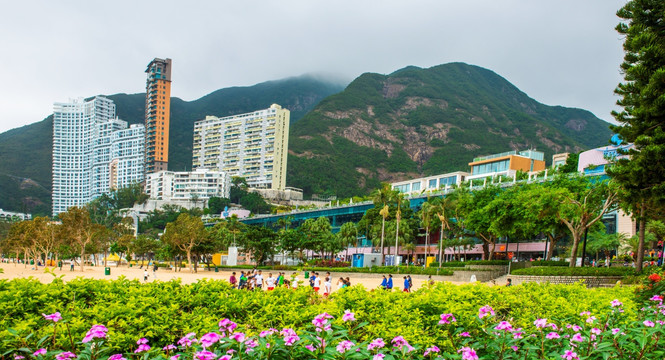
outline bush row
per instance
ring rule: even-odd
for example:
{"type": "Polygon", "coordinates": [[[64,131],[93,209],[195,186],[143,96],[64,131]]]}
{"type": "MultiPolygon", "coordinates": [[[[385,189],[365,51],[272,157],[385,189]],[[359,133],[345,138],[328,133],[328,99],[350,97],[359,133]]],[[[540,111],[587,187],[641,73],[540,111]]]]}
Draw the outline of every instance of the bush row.
{"type": "Polygon", "coordinates": [[[513,270],[510,274],[517,275],[550,276],[627,276],[634,275],[635,273],[634,269],[630,267],[611,267],[607,268],[591,267],[575,267],[575,268],[556,266],[543,266],[541,267],[533,267],[513,270]]]}
{"type": "Polygon", "coordinates": [[[556,266],[566,267],[569,266],[569,262],[562,260],[557,261],[551,260],[540,260],[531,262],[532,267],[541,267],[545,266],[549,267],[556,266]]]}
{"type": "MultiPolygon", "coordinates": [[[[422,346],[445,342],[448,335],[443,329],[434,326],[441,313],[455,313],[459,324],[470,331],[480,330],[473,320],[480,306],[491,305],[500,319],[510,319],[515,327],[530,328],[536,316],[552,319],[565,319],[588,310],[600,319],[611,310],[607,304],[615,298],[623,302],[627,320],[633,320],[636,307],[632,288],[588,289],[582,285],[529,284],[510,287],[491,287],[480,284],[459,286],[440,282],[410,293],[378,290],[368,291],[359,284],[337,291],[326,299],[314,293],[307,286],[296,290],[280,288],[270,292],[253,292],[232,289],[226,281],[205,281],[184,285],[177,281],[142,283],[137,280],[122,279],[111,281],[79,278],[65,283],[58,279],[50,284],[43,284],[35,279],[0,280],[0,339],[10,339],[12,330],[22,337],[36,333],[25,346],[34,346],[39,339],[52,333],[42,315],[60,311],[70,330],[57,332],[55,342],[59,347],[70,344],[69,331],[74,339],[81,339],[93,324],[105,324],[109,329],[109,347],[120,352],[135,349],[137,338],[146,337],[152,345],[161,347],[174,342],[189,332],[203,333],[214,329],[220,319],[228,318],[242,324],[238,330],[254,336],[259,329],[290,327],[296,330],[306,328],[316,314],[327,312],[339,318],[347,308],[368,323],[353,334],[360,341],[379,337],[391,338],[402,334],[411,344],[422,346]]],[[[0,354],[8,350],[8,344],[0,342],[0,354]]]]}

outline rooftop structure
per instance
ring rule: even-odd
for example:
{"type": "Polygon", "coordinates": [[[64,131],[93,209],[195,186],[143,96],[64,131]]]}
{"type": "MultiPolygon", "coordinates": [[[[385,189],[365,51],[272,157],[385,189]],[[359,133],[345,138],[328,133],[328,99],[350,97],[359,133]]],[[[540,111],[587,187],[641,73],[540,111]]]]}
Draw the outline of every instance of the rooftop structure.
{"type": "Polygon", "coordinates": [[[146,186],[145,190],[151,199],[162,200],[177,200],[206,201],[212,197],[220,197],[229,198],[230,194],[231,180],[231,176],[223,172],[204,169],[197,169],[196,171],[188,172],[161,171],[147,175],[146,186]]]}
{"type": "Polygon", "coordinates": [[[471,175],[466,178],[469,180],[490,177],[505,176],[514,177],[517,171],[530,172],[545,170],[544,153],[536,150],[525,150],[523,151],[512,151],[479,157],[476,157],[469,165],[471,169],[471,175]]]}
{"type": "Polygon", "coordinates": [[[445,189],[453,185],[460,185],[470,173],[456,172],[431,176],[397,182],[391,184],[392,188],[402,193],[408,194],[437,191],[441,189],[445,189]]]}

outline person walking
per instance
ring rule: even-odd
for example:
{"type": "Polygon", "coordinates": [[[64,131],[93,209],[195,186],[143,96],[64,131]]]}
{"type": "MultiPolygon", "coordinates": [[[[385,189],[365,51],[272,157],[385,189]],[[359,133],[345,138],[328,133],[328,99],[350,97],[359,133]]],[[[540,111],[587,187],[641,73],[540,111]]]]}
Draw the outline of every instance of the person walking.
{"type": "Polygon", "coordinates": [[[410,275],[407,275],[407,279],[409,283],[409,292],[411,291],[413,287],[413,283],[412,279],[410,275]]]}
{"type": "Polygon", "coordinates": [[[240,277],[238,285],[238,289],[243,289],[246,287],[248,280],[248,279],[244,271],[241,271],[240,277]]]}
{"type": "Polygon", "coordinates": [[[385,290],[387,289],[387,279],[385,275],[382,275],[382,281],[380,285],[381,288],[385,290]]]}
{"type": "Polygon", "coordinates": [[[236,277],[236,272],[232,272],[232,274],[229,279],[229,282],[234,290],[236,287],[237,280],[236,277]]]}
{"type": "Polygon", "coordinates": [[[147,282],[149,276],[147,267],[145,270],[144,268],[144,282],[147,282]]]}
{"type": "Polygon", "coordinates": [[[292,275],[291,280],[291,288],[295,289],[297,288],[299,284],[298,275],[295,271],[292,275]]]}
{"type": "Polygon", "coordinates": [[[408,293],[409,291],[410,293],[410,287],[409,282],[406,276],[403,277],[404,280],[403,291],[408,293]]]}
{"type": "Polygon", "coordinates": [[[389,290],[392,290],[393,286],[393,279],[391,274],[389,274],[389,276],[386,287],[388,291],[389,290]]]}
{"type": "Polygon", "coordinates": [[[153,277],[156,281],[157,278],[156,276],[156,272],[158,269],[157,262],[153,263],[153,277]]]}

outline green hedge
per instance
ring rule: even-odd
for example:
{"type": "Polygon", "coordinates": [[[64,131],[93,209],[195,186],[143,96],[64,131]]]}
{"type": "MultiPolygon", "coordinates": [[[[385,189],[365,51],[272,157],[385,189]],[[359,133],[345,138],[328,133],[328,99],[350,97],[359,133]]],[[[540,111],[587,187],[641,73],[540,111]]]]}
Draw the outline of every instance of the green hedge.
{"type": "MultiPolygon", "coordinates": [[[[354,337],[362,340],[380,337],[388,339],[401,335],[413,345],[422,347],[444,342],[449,338],[445,328],[431,325],[437,323],[442,313],[453,313],[458,321],[457,325],[472,333],[480,331],[477,319],[479,307],[491,304],[499,318],[509,320],[514,327],[532,328],[536,318],[566,321],[584,311],[590,311],[601,320],[612,308],[608,305],[614,298],[623,302],[627,320],[633,320],[638,306],[634,301],[633,288],[588,289],[583,285],[527,284],[513,287],[489,286],[481,284],[457,285],[439,282],[432,287],[425,287],[411,293],[379,290],[368,291],[359,284],[336,291],[327,300],[314,294],[308,286],[295,289],[278,288],[270,292],[252,292],[232,289],[226,281],[203,280],[193,284],[182,285],[179,281],[141,283],[137,280],[120,279],[113,281],[80,278],[64,283],[59,279],[48,285],[32,278],[0,281],[0,339],[11,339],[10,328],[22,337],[34,333],[26,346],[33,346],[38,340],[53,333],[53,325],[41,315],[62,312],[64,324],[59,322],[55,347],[69,347],[69,329],[74,342],[80,341],[92,324],[103,324],[109,328],[109,345],[114,353],[119,350],[132,351],[140,337],[148,338],[151,346],[162,347],[176,341],[186,333],[195,332],[200,335],[217,328],[217,321],[227,317],[239,323],[238,331],[253,335],[263,329],[289,327],[299,330],[310,325],[314,315],[326,312],[336,317],[335,322],[340,325],[342,313],[349,308],[358,320],[369,324],[354,331],[354,337]]],[[[8,350],[8,343],[0,342],[0,354],[8,350]]]]}
{"type": "Polygon", "coordinates": [[[503,265],[507,266],[511,262],[508,260],[473,260],[471,261],[463,262],[464,264],[475,265],[503,265]]]}
{"type": "Polygon", "coordinates": [[[567,267],[553,266],[551,267],[532,267],[511,271],[511,274],[516,275],[550,276],[627,276],[634,275],[635,273],[634,269],[629,267],[611,267],[607,268],[591,267],[577,267],[573,268],[567,267]]]}
{"type": "MultiPolygon", "coordinates": [[[[374,273],[387,274],[391,273],[396,274],[412,274],[435,275],[441,275],[448,276],[453,275],[453,271],[448,269],[426,268],[418,266],[376,266],[369,268],[345,267],[347,268],[333,267],[302,267],[277,265],[273,267],[269,266],[260,266],[256,269],[266,270],[283,271],[301,271],[330,272],[363,273],[374,273]]],[[[253,269],[255,266],[247,265],[241,265],[237,266],[220,266],[220,267],[228,270],[235,269],[253,269]]]]}
{"type": "Polygon", "coordinates": [[[557,266],[565,267],[569,266],[569,262],[565,261],[542,260],[541,260],[537,260],[539,261],[535,261],[531,262],[531,263],[533,267],[537,267],[550,266],[550,267],[557,266]]]}

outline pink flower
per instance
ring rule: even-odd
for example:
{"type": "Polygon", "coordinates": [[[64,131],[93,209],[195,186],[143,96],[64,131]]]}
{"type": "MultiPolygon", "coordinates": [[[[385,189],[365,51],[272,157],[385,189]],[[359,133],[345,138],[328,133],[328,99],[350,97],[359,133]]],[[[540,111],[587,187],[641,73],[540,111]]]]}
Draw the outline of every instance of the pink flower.
{"type": "Polygon", "coordinates": [[[647,320],[646,320],[642,323],[647,327],[654,327],[654,322],[647,320]]]}
{"type": "Polygon", "coordinates": [[[237,324],[229,319],[226,318],[219,321],[218,325],[220,329],[220,331],[227,333],[231,333],[232,332],[237,328],[237,324]]]}
{"type": "Polygon", "coordinates": [[[288,335],[284,337],[284,341],[286,346],[291,346],[297,341],[301,339],[296,335],[288,335]]]}
{"type": "Polygon", "coordinates": [[[611,302],[611,306],[614,307],[619,307],[623,305],[618,299],[615,299],[611,302]]]}
{"type": "Polygon", "coordinates": [[[124,358],[122,354],[114,354],[107,359],[110,360],[128,360],[124,358]]]}
{"type": "Polygon", "coordinates": [[[193,339],[193,338],[195,335],[196,334],[192,332],[187,334],[177,342],[177,344],[184,347],[188,347],[192,346],[193,343],[197,342],[197,339],[193,339]]]}
{"type": "MultiPolygon", "coordinates": [[[[42,356],[40,355],[45,355],[47,352],[48,351],[44,348],[40,348],[42,349],[39,349],[33,353],[33,357],[42,356]]],[[[111,359],[109,360],[113,360],[115,359],[111,359]]],[[[115,360],[117,360],[116,358],[115,360]]]]}
{"type": "Polygon", "coordinates": [[[659,295],[655,295],[650,298],[651,301],[661,302],[662,304],[663,300],[663,296],[659,295]]]}
{"type": "Polygon", "coordinates": [[[214,353],[207,351],[199,351],[194,354],[194,359],[197,360],[212,360],[216,359],[217,355],[214,353]]]}
{"type": "Polygon", "coordinates": [[[170,344],[162,348],[163,351],[168,351],[178,349],[172,344],[170,344]]]}
{"type": "Polygon", "coordinates": [[[231,360],[232,358],[232,356],[230,355],[225,355],[221,357],[217,360],[231,360]]]}
{"type": "Polygon", "coordinates": [[[14,359],[16,360],[20,360],[25,359],[25,357],[17,354],[14,354],[14,359]]]}
{"type": "Polygon", "coordinates": [[[596,317],[595,316],[591,316],[586,319],[586,323],[590,323],[589,324],[593,323],[596,319],[596,317]]]}
{"type": "Polygon", "coordinates": [[[287,328],[285,328],[279,333],[283,336],[295,336],[296,334],[296,333],[293,329],[287,328]]]}
{"type": "Polygon", "coordinates": [[[141,339],[137,340],[137,345],[146,344],[148,343],[148,340],[145,338],[139,338],[141,339]]]}
{"type": "Polygon", "coordinates": [[[577,333],[572,336],[571,341],[579,342],[583,342],[584,340],[583,336],[579,333],[577,333]]]}
{"type": "Polygon", "coordinates": [[[236,332],[229,337],[230,338],[238,342],[243,342],[245,339],[245,335],[244,333],[236,332]]]}
{"type": "Polygon", "coordinates": [[[351,321],[355,321],[355,314],[351,312],[347,309],[344,314],[343,313],[342,319],[344,322],[351,321]]]}
{"type": "Polygon", "coordinates": [[[592,328],[591,330],[591,334],[592,333],[596,335],[600,335],[602,331],[598,328],[592,328]]]}
{"type": "Polygon", "coordinates": [[[462,352],[462,360],[478,360],[478,358],[477,354],[475,350],[469,347],[463,347],[462,349],[458,350],[458,353],[462,352]]]}
{"type": "Polygon", "coordinates": [[[277,330],[273,328],[270,328],[270,329],[262,331],[259,335],[261,338],[264,338],[268,336],[272,335],[277,332],[277,330]]]}
{"type": "Polygon", "coordinates": [[[56,359],[59,360],[64,360],[73,359],[77,357],[74,353],[70,352],[63,352],[57,355],[56,354],[56,359]]]}
{"type": "Polygon", "coordinates": [[[453,322],[456,322],[456,319],[452,313],[448,313],[446,314],[441,314],[440,317],[439,325],[449,324],[453,322]]]}
{"type": "Polygon", "coordinates": [[[341,353],[345,353],[347,351],[355,345],[353,342],[347,340],[343,340],[337,345],[336,350],[341,353]]]}
{"type": "Polygon", "coordinates": [[[583,328],[580,326],[576,325],[572,325],[573,332],[574,331],[576,331],[577,332],[581,330],[583,328]]]}
{"type": "Polygon", "coordinates": [[[516,346],[511,346],[511,347],[516,353],[518,351],[518,347],[516,346]]]}
{"type": "Polygon", "coordinates": [[[590,316],[591,314],[591,312],[587,311],[583,312],[582,313],[581,311],[580,316],[590,316]]]}
{"type": "Polygon", "coordinates": [[[561,357],[566,360],[574,360],[579,359],[578,355],[574,352],[571,350],[567,350],[561,357]]]}
{"type": "Polygon", "coordinates": [[[305,348],[313,352],[316,350],[313,345],[309,344],[308,344],[304,346],[306,347],[305,348]]]}
{"type": "Polygon", "coordinates": [[[470,334],[467,332],[463,332],[461,333],[460,333],[456,336],[465,337],[470,337],[470,334]]]}
{"type": "Polygon", "coordinates": [[[56,312],[50,315],[42,314],[45,319],[48,320],[55,322],[57,322],[63,318],[59,312],[56,312]]]}
{"type": "Polygon", "coordinates": [[[512,330],[512,326],[509,322],[505,321],[501,321],[495,328],[497,330],[513,331],[512,330]]]}
{"type": "Polygon", "coordinates": [[[523,337],[523,332],[519,331],[522,329],[520,328],[521,329],[516,329],[514,333],[513,334],[513,339],[522,339],[523,337]]]}
{"type": "Polygon", "coordinates": [[[372,359],[373,360],[382,360],[385,356],[385,355],[380,353],[375,355],[374,355],[372,359]]]}
{"type": "Polygon", "coordinates": [[[374,349],[379,348],[383,348],[385,345],[385,343],[382,338],[376,338],[378,339],[374,339],[367,347],[367,350],[371,351],[374,349]]]}
{"type": "Polygon", "coordinates": [[[152,348],[149,345],[145,344],[140,344],[136,350],[133,352],[136,353],[145,352],[150,350],[152,348]]]}
{"type": "Polygon", "coordinates": [[[170,360],[178,360],[178,359],[180,356],[180,354],[176,354],[176,355],[170,357],[170,360]]]}
{"type": "Polygon", "coordinates": [[[214,332],[211,332],[204,335],[200,338],[200,344],[201,344],[203,348],[207,348],[211,346],[213,344],[219,341],[222,337],[218,334],[214,332]]]}
{"type": "Polygon", "coordinates": [[[543,327],[547,326],[547,319],[543,318],[542,319],[538,319],[534,321],[534,326],[535,324],[536,328],[545,328],[543,327]]]}
{"type": "Polygon", "coordinates": [[[423,356],[426,356],[430,354],[431,353],[439,353],[440,351],[440,350],[437,346],[433,346],[428,348],[427,348],[423,354],[423,356]]]}
{"type": "Polygon", "coordinates": [[[556,332],[551,332],[546,335],[547,340],[548,339],[556,339],[560,338],[560,335],[556,332]]]}
{"type": "Polygon", "coordinates": [[[612,334],[615,335],[619,333],[620,331],[620,329],[618,328],[613,328],[612,330],[612,334]]]}
{"type": "Polygon", "coordinates": [[[495,314],[494,310],[488,305],[484,306],[479,309],[479,318],[483,318],[486,316],[490,315],[494,316],[495,314]]]}
{"type": "Polygon", "coordinates": [[[93,325],[89,331],[86,334],[82,341],[84,343],[90,342],[92,339],[97,338],[106,338],[108,330],[105,326],[101,325],[93,325]]]}

